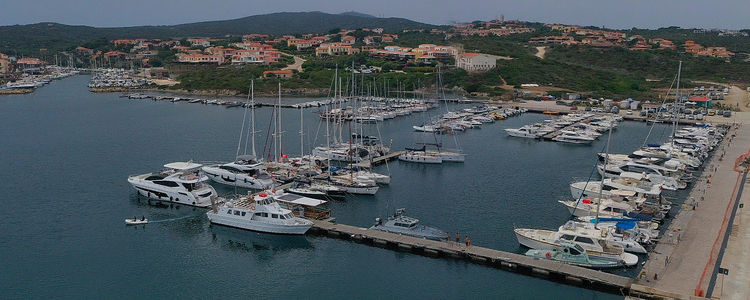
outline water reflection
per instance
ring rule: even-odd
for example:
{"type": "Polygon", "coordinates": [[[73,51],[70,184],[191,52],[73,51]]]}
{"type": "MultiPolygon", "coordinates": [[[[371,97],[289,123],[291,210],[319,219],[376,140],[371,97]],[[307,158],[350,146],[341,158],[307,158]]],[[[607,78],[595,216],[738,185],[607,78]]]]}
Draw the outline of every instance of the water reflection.
{"type": "Polygon", "coordinates": [[[272,255],[277,253],[300,249],[311,249],[314,247],[305,236],[296,236],[269,234],[233,228],[219,225],[211,224],[210,229],[214,243],[218,244],[223,249],[234,251],[239,251],[250,252],[262,255],[272,255]]]}

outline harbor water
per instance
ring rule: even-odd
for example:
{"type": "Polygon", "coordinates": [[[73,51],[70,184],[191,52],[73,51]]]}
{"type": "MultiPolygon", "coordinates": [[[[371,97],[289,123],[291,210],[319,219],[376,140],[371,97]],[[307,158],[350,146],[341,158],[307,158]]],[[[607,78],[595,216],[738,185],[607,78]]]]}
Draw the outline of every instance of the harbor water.
{"type": "MultiPolygon", "coordinates": [[[[0,96],[0,155],[2,194],[0,198],[0,289],[3,298],[277,298],[505,298],[616,299],[622,296],[592,291],[452,259],[435,259],[318,236],[289,237],[256,233],[209,225],[203,209],[181,206],[152,205],[135,196],[126,176],[160,170],[165,162],[231,160],[235,156],[244,109],[200,104],[120,98],[118,94],[94,94],[87,91],[88,76],[76,76],[49,84],[29,95],[0,96]],[[126,228],[123,218],[143,215],[159,223],[126,228]]],[[[392,174],[392,184],[382,187],[376,196],[348,196],[347,201],[331,203],[337,222],[364,227],[402,207],[424,223],[471,238],[473,244],[513,252],[523,253],[513,234],[513,227],[558,228],[570,215],[557,201],[570,198],[569,182],[587,178],[607,136],[586,147],[508,137],[502,129],[518,127],[552,117],[538,114],[524,114],[451,136],[436,137],[449,149],[458,144],[468,156],[465,163],[423,165],[394,161],[376,167],[374,171],[392,174]]],[[[446,108],[386,121],[364,133],[380,136],[396,150],[424,139],[410,129],[446,108]]],[[[645,123],[625,122],[612,134],[612,153],[629,153],[641,145],[650,128],[645,123]]],[[[300,151],[300,109],[283,109],[283,152],[295,157],[300,151]]],[[[324,126],[316,115],[317,108],[304,109],[306,151],[311,141],[325,145],[324,126]]],[[[257,108],[257,152],[262,154],[271,117],[271,107],[257,108]]],[[[652,132],[652,143],[667,138],[667,125],[657,125],[652,132]]],[[[627,270],[617,274],[633,276],[635,271],[627,270]]],[[[233,189],[217,187],[221,194],[233,189]]]]}

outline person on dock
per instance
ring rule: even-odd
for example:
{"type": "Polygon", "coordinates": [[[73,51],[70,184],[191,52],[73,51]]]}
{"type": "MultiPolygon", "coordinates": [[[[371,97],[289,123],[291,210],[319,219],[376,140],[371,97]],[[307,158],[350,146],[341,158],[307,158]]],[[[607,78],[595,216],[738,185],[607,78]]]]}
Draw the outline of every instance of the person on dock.
{"type": "Polygon", "coordinates": [[[449,232],[446,232],[446,241],[449,242],[451,241],[451,236],[449,232]]]}
{"type": "Polygon", "coordinates": [[[465,242],[466,247],[472,246],[471,245],[471,239],[467,236],[466,235],[465,242]]]}
{"type": "Polygon", "coordinates": [[[456,243],[460,243],[460,234],[457,232],[455,235],[456,243]]]}

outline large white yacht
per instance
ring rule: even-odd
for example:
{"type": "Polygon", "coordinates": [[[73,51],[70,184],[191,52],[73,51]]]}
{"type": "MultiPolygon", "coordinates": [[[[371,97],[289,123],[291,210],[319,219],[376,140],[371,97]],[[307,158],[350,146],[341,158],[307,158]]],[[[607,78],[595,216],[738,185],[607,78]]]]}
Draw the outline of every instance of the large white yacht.
{"type": "Polygon", "coordinates": [[[265,165],[257,161],[255,157],[251,155],[241,155],[233,162],[224,164],[205,166],[202,168],[203,172],[213,180],[219,183],[246,188],[255,189],[263,189],[268,188],[273,185],[273,180],[266,170],[265,165]]]}
{"type": "Polygon", "coordinates": [[[217,194],[214,188],[204,182],[208,180],[208,177],[198,172],[203,165],[190,162],[174,162],[163,165],[166,169],[160,172],[129,176],[128,181],[136,190],[138,194],[156,200],[183,204],[201,207],[207,207],[211,205],[211,198],[217,199],[217,194]]]}
{"type": "Polygon", "coordinates": [[[560,135],[557,136],[552,139],[554,141],[569,143],[578,144],[588,144],[592,143],[596,138],[584,132],[574,131],[562,130],[560,135]]]}
{"type": "Polygon", "coordinates": [[[303,234],[312,227],[313,223],[310,221],[296,216],[289,210],[280,207],[273,197],[273,191],[267,191],[257,194],[252,194],[235,198],[224,203],[207,212],[207,216],[211,223],[248,230],[269,233],[280,234],[299,235],[303,234]]]}

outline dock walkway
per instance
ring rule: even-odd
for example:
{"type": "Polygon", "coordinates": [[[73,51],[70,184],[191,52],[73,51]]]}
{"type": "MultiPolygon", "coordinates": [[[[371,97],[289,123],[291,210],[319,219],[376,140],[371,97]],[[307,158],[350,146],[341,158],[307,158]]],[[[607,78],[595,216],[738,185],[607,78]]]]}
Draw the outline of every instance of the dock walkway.
{"type": "Polygon", "coordinates": [[[750,126],[731,129],[723,141],[716,149],[679,212],[675,217],[659,243],[651,254],[641,273],[644,278],[638,278],[638,283],[651,289],[681,295],[686,298],[692,295],[699,296],[706,296],[706,292],[716,261],[718,243],[726,231],[729,208],[734,204],[740,182],[740,174],[734,171],[735,159],[748,151],[750,143],[750,126]]]}
{"type": "Polygon", "coordinates": [[[593,289],[602,290],[619,293],[626,293],[629,289],[633,279],[613,274],[552,261],[536,259],[522,255],[476,246],[469,246],[451,241],[435,241],[348,225],[332,223],[325,221],[313,220],[314,225],[310,232],[333,237],[356,241],[375,246],[400,250],[433,257],[443,257],[459,259],[466,259],[479,264],[488,265],[508,270],[593,289]]]}

